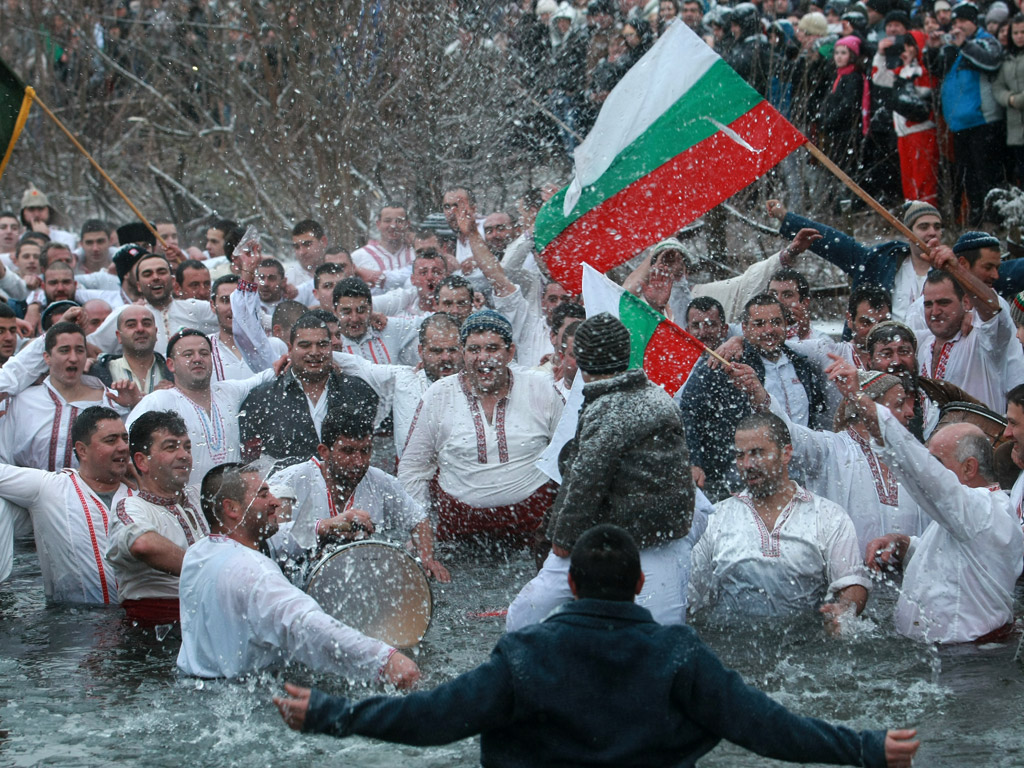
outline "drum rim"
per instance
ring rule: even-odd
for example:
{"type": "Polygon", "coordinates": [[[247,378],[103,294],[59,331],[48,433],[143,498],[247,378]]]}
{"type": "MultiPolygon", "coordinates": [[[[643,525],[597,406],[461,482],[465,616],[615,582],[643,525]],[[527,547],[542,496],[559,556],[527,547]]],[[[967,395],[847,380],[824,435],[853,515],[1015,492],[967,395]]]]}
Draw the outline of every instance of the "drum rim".
{"type": "Polygon", "coordinates": [[[426,625],[418,641],[411,646],[396,646],[404,650],[420,644],[432,625],[433,619],[434,598],[433,591],[429,576],[417,557],[413,556],[402,546],[393,542],[372,539],[348,542],[333,546],[316,560],[303,577],[302,591],[308,595],[308,586],[319,571],[335,554],[348,549],[372,545],[396,550],[416,564],[422,574],[427,588],[428,612],[426,625]]]}
{"type": "Polygon", "coordinates": [[[1006,424],[1005,417],[984,405],[965,401],[951,401],[940,407],[940,418],[948,412],[964,412],[988,418],[998,423],[1006,424]]]}

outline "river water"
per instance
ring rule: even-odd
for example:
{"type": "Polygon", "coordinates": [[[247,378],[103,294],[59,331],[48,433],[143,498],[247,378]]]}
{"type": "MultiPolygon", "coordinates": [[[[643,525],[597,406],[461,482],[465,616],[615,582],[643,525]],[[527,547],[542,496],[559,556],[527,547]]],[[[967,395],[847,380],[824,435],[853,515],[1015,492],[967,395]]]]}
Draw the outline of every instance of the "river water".
{"type": "MultiPolygon", "coordinates": [[[[191,766],[419,766],[430,767],[478,765],[478,745],[475,738],[445,747],[409,748],[356,738],[345,740],[295,734],[284,727],[269,698],[280,689],[281,677],[345,693],[344,683],[296,669],[277,675],[268,673],[240,683],[199,681],[177,677],[174,665],[178,642],[123,627],[119,612],[46,607],[34,552],[21,549],[10,581],[0,586],[0,766],[101,766],[127,764],[151,768],[191,766]]],[[[728,664],[738,669],[746,679],[795,710],[860,728],[917,726],[924,741],[915,766],[1024,766],[1024,673],[1016,660],[1017,640],[1004,645],[936,650],[901,639],[890,629],[893,597],[875,593],[866,612],[840,639],[827,638],[816,620],[732,629],[702,629],[702,635],[728,664]]],[[[503,619],[478,615],[503,608],[534,570],[525,555],[503,560],[449,560],[454,583],[435,587],[434,623],[416,654],[427,687],[436,685],[482,661],[503,630],[503,619]]],[[[700,763],[709,767],[778,765],[723,743],[700,763]]],[[[371,691],[358,688],[352,695],[368,695],[371,691]]]]}

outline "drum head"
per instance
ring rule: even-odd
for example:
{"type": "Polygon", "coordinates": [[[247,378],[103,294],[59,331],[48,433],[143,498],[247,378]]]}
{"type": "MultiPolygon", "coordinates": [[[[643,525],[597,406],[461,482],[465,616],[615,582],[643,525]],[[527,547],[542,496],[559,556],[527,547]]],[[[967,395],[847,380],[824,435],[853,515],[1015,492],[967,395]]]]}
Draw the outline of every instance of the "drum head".
{"type": "Polygon", "coordinates": [[[317,601],[327,613],[350,627],[398,648],[410,648],[420,641],[429,627],[432,609],[432,597],[427,577],[417,561],[400,547],[386,543],[368,541],[347,544],[324,555],[311,570],[306,581],[305,591],[317,601]]]}

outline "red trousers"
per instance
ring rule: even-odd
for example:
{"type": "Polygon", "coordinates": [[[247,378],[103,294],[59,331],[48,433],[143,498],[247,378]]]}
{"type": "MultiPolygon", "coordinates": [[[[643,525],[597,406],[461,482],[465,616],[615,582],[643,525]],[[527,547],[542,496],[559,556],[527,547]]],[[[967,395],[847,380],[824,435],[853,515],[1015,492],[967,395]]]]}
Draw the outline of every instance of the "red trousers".
{"type": "Polygon", "coordinates": [[[438,517],[437,540],[451,540],[477,536],[499,540],[508,540],[525,544],[532,542],[534,531],[540,526],[546,512],[552,504],[557,493],[557,484],[550,482],[541,486],[525,499],[513,505],[483,508],[474,508],[443,491],[435,478],[431,483],[431,494],[438,517]]]}
{"type": "Polygon", "coordinates": [[[937,206],[938,200],[938,184],[939,150],[937,134],[933,128],[898,138],[898,151],[900,162],[903,194],[906,199],[925,201],[937,206]]]}

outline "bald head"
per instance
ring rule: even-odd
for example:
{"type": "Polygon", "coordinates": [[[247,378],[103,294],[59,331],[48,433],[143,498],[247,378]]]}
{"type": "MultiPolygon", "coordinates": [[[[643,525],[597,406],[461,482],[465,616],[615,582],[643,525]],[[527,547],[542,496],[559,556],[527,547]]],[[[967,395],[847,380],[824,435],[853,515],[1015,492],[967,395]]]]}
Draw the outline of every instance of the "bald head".
{"type": "Polygon", "coordinates": [[[942,464],[955,473],[962,484],[971,487],[985,487],[993,483],[993,450],[990,440],[978,426],[967,423],[949,424],[938,430],[928,441],[929,450],[942,464]]]}

